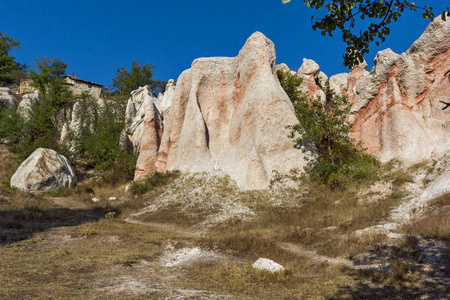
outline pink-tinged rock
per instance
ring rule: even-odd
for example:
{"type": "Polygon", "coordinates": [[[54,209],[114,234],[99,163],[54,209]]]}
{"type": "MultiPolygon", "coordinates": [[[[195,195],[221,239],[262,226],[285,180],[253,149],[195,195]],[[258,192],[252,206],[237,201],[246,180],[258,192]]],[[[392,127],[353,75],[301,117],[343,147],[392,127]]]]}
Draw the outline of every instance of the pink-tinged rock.
{"type": "Polygon", "coordinates": [[[155,167],[157,157],[160,145],[163,129],[162,117],[155,103],[157,100],[153,96],[149,87],[145,86],[133,91],[127,105],[126,114],[126,124],[127,126],[125,130],[127,143],[132,145],[134,153],[139,153],[135,173],[135,178],[139,177],[155,167]]]}
{"type": "Polygon", "coordinates": [[[384,163],[392,159],[397,159],[407,164],[413,164],[426,159],[442,156],[450,151],[450,109],[441,110],[446,106],[439,101],[450,102],[450,83],[448,79],[450,67],[450,22],[437,19],[427,27],[424,33],[411,47],[406,53],[398,55],[389,50],[377,54],[378,61],[372,73],[359,81],[356,86],[354,126],[351,135],[384,163]]]}
{"type": "Polygon", "coordinates": [[[355,102],[356,94],[356,88],[357,84],[367,76],[369,75],[369,72],[362,68],[357,67],[352,69],[347,78],[347,91],[346,95],[347,95],[350,102],[350,103],[354,103],[355,102]]]}
{"type": "MultiPolygon", "coordinates": [[[[190,69],[183,72],[178,79],[168,116],[164,122],[165,126],[156,162],[154,167],[157,171],[178,170],[185,172],[203,172],[227,174],[243,189],[260,189],[268,187],[274,170],[284,174],[293,169],[303,169],[311,155],[296,148],[293,140],[289,136],[289,131],[285,126],[298,123],[292,104],[277,79],[275,50],[273,43],[261,33],[256,32],[249,38],[237,57],[231,58],[223,57],[201,58],[194,61],[190,69]]],[[[141,169],[151,170],[154,166],[150,164],[141,169]]]]}

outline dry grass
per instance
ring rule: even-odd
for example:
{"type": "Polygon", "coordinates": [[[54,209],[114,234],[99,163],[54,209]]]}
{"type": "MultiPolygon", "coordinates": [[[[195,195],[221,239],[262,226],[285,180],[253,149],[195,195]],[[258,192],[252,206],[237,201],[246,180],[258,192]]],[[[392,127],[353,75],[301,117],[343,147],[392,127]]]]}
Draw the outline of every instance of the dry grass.
{"type": "Polygon", "coordinates": [[[330,266],[323,264],[314,263],[304,258],[298,258],[287,265],[286,271],[273,274],[266,272],[253,269],[249,263],[238,263],[226,262],[218,265],[210,266],[193,266],[186,268],[186,278],[182,280],[177,279],[176,283],[187,288],[216,290],[222,292],[232,295],[232,299],[323,299],[331,296],[338,292],[340,286],[351,285],[355,282],[342,267],[330,266]]]}
{"type": "Polygon", "coordinates": [[[417,234],[429,237],[438,239],[450,244],[450,192],[437,198],[430,203],[430,205],[425,213],[421,218],[406,226],[405,225],[404,232],[411,234],[417,234]]]}
{"type": "Polygon", "coordinates": [[[0,248],[0,264],[2,268],[2,276],[0,276],[0,298],[5,299],[22,299],[26,298],[39,299],[61,299],[90,298],[96,295],[102,298],[102,294],[95,290],[94,281],[109,274],[102,274],[111,268],[131,265],[142,260],[154,260],[162,251],[162,246],[166,240],[186,240],[186,238],[177,234],[156,231],[149,227],[125,223],[117,220],[110,220],[102,219],[98,221],[84,223],[74,227],[60,227],[46,230],[45,232],[35,233],[32,238],[18,242],[5,245],[0,248]]]}
{"type": "Polygon", "coordinates": [[[322,186],[311,188],[312,191],[302,205],[296,208],[268,207],[260,207],[256,210],[257,216],[253,221],[226,224],[217,228],[211,234],[222,249],[232,249],[242,252],[250,251],[255,254],[253,258],[258,255],[278,257],[277,248],[273,244],[284,242],[290,242],[302,245],[321,254],[333,257],[354,255],[383,240],[383,235],[369,236],[362,238],[352,236],[352,232],[376,224],[387,217],[391,208],[398,203],[400,195],[394,194],[381,201],[369,203],[360,203],[353,193],[346,191],[334,191],[322,186]],[[259,248],[266,249],[267,253],[258,253],[259,248]],[[266,241],[266,245],[257,245],[266,241]]]}
{"type": "MultiPolygon", "coordinates": [[[[111,295],[97,289],[114,285],[117,278],[137,278],[148,286],[155,283],[165,285],[170,289],[208,290],[239,299],[315,299],[370,298],[371,294],[381,298],[391,296],[393,292],[407,296],[416,295],[416,290],[431,288],[423,286],[410,264],[398,261],[389,266],[390,273],[369,271],[360,273],[341,265],[313,257],[312,252],[329,257],[350,257],[383,243],[387,237],[380,235],[355,236],[353,232],[377,224],[386,219],[390,211],[404,197],[403,186],[412,180],[412,170],[396,171],[392,168],[383,180],[394,183],[393,193],[376,201],[361,201],[358,197],[359,187],[352,186],[346,190],[334,190],[307,181],[303,182],[301,190],[257,191],[240,192],[228,177],[213,178],[175,174],[163,178],[157,177],[145,183],[146,194],[138,195],[124,192],[124,185],[106,185],[103,181],[86,180],[73,190],[61,190],[50,195],[33,196],[6,188],[0,188],[0,264],[2,268],[0,279],[0,298],[15,299],[117,298],[144,299],[164,298],[169,294],[163,290],[149,291],[142,294],[130,294],[126,291],[111,295]],[[157,265],[159,257],[170,243],[178,248],[196,246],[226,255],[230,260],[167,269],[157,265]],[[208,218],[220,212],[225,202],[236,203],[255,212],[249,219],[231,218],[208,227],[200,225],[208,218]],[[271,259],[285,266],[286,272],[274,274],[254,270],[250,265],[261,256],[271,259]],[[162,203],[157,209],[147,214],[140,220],[148,225],[126,223],[124,219],[148,206],[162,203]],[[286,249],[285,244],[299,246],[304,252],[286,249]],[[122,201],[113,204],[107,201],[108,197],[119,197],[122,201]],[[101,202],[93,203],[91,197],[98,197],[101,202]],[[158,222],[165,226],[152,226],[158,222]]],[[[449,236],[448,209],[433,213],[431,208],[428,218],[411,225],[407,231],[444,239],[449,236]]],[[[412,263],[416,258],[417,240],[408,237],[398,248],[403,250],[396,253],[412,263]]],[[[0,161],[0,179],[7,182],[16,163],[11,159],[0,161]]],[[[434,207],[450,207],[450,197],[446,195],[437,199],[434,207]]]]}

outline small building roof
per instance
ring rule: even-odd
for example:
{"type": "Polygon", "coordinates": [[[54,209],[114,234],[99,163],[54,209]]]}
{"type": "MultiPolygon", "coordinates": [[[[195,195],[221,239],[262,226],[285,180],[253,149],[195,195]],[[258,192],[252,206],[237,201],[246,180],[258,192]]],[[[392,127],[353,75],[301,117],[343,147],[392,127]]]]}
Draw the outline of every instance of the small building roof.
{"type": "Polygon", "coordinates": [[[75,81],[77,81],[89,84],[94,85],[101,87],[103,87],[103,85],[93,82],[92,82],[85,80],[79,78],[72,75],[64,75],[63,78],[69,78],[75,81]]]}

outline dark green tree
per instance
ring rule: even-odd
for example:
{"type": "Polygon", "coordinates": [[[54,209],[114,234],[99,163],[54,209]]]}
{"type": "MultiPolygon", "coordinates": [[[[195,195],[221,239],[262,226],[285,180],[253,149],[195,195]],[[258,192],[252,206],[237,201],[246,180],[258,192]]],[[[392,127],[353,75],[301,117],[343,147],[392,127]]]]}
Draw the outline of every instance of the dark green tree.
{"type": "MultiPolygon", "coordinates": [[[[303,0],[303,4],[316,10],[325,9],[327,13],[321,18],[317,18],[315,22],[311,27],[315,30],[320,30],[322,35],[326,35],[333,36],[334,30],[340,30],[342,33],[342,39],[347,45],[346,53],[344,56],[344,65],[350,68],[363,60],[363,55],[369,53],[369,45],[374,41],[378,46],[380,42],[385,42],[386,36],[390,34],[390,30],[389,25],[399,19],[405,11],[420,11],[423,18],[433,20],[435,16],[432,7],[425,6],[416,6],[414,2],[405,0],[303,0]],[[356,28],[364,28],[355,33],[356,28]]],[[[444,21],[450,14],[450,9],[441,13],[441,17],[444,21]]],[[[282,0],[283,3],[287,3],[292,0],[282,0]]]]}
{"type": "Polygon", "coordinates": [[[157,80],[153,79],[154,71],[155,66],[150,63],[143,64],[138,61],[133,61],[132,66],[130,71],[123,67],[117,69],[115,76],[112,80],[111,90],[115,93],[121,95],[129,95],[130,92],[137,89],[142,86],[149,85],[152,91],[155,96],[164,89],[166,83],[165,81],[157,80]]]}
{"type": "Polygon", "coordinates": [[[106,171],[104,178],[108,181],[119,182],[129,180],[133,178],[136,165],[136,157],[131,152],[120,145],[120,139],[125,123],[124,116],[126,107],[126,103],[122,101],[107,101],[103,104],[99,104],[90,94],[83,92],[78,102],[80,106],[79,115],[81,129],[78,135],[73,137],[72,144],[78,147],[77,151],[93,165],[96,169],[106,171]],[[109,176],[105,175],[109,172],[111,172],[109,176]]]}
{"type": "Polygon", "coordinates": [[[31,149],[46,145],[56,150],[57,142],[55,136],[58,124],[57,117],[58,112],[70,102],[72,95],[62,75],[64,75],[68,64],[57,58],[53,59],[46,57],[35,59],[35,67],[31,69],[29,78],[32,80],[32,85],[39,89],[40,95],[40,103],[32,106],[29,112],[30,117],[26,120],[25,125],[29,133],[29,138],[24,140],[22,144],[27,148],[31,149]]]}
{"type": "Polygon", "coordinates": [[[0,84],[11,83],[15,80],[11,72],[16,69],[20,69],[20,65],[15,62],[15,58],[11,54],[11,50],[20,46],[20,42],[11,38],[7,35],[0,32],[0,84]]]}

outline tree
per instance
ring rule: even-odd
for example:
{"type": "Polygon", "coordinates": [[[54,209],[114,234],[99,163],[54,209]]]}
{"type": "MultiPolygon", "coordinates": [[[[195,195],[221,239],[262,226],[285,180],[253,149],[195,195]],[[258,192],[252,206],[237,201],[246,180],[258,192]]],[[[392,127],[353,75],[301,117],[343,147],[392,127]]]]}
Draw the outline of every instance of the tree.
{"type": "Polygon", "coordinates": [[[32,85],[39,89],[40,95],[40,103],[32,106],[30,113],[30,117],[26,124],[30,132],[30,142],[39,144],[45,141],[50,141],[55,144],[54,137],[58,125],[57,118],[57,113],[68,104],[72,96],[67,84],[62,76],[64,75],[67,67],[66,63],[57,58],[51,59],[47,57],[35,59],[35,68],[30,70],[30,75],[29,77],[32,81],[32,85]]]}
{"type": "Polygon", "coordinates": [[[20,65],[16,63],[13,56],[11,56],[11,50],[20,46],[20,42],[11,38],[7,35],[0,32],[0,83],[11,83],[15,80],[11,72],[15,69],[20,69],[20,65]]]}
{"type": "Polygon", "coordinates": [[[303,80],[295,74],[278,70],[278,76],[281,84],[294,106],[299,123],[290,127],[293,136],[298,136],[296,142],[304,146],[309,150],[318,154],[317,162],[309,166],[307,171],[310,177],[333,187],[340,187],[349,179],[360,179],[369,177],[371,172],[377,164],[376,160],[363,152],[349,136],[352,125],[346,121],[350,113],[350,107],[346,97],[337,95],[330,89],[328,84],[324,87],[325,99],[316,98],[308,99],[307,95],[298,90],[303,80]]]}
{"type": "Polygon", "coordinates": [[[123,67],[117,69],[116,73],[116,77],[112,79],[113,83],[111,87],[114,93],[121,95],[128,95],[132,91],[137,89],[142,86],[149,85],[154,95],[156,95],[165,88],[166,81],[157,80],[153,79],[154,71],[155,66],[150,63],[143,64],[138,61],[133,61],[132,64],[131,71],[129,71],[123,67]]]}
{"type": "MultiPolygon", "coordinates": [[[[397,21],[405,10],[414,11],[421,10],[423,18],[433,20],[435,16],[432,7],[424,6],[416,6],[414,2],[403,0],[303,0],[303,3],[312,8],[318,10],[324,7],[327,9],[327,13],[323,18],[319,18],[312,26],[313,30],[321,30],[321,35],[326,35],[333,36],[333,32],[338,28],[342,33],[342,39],[348,45],[344,59],[344,66],[352,67],[363,61],[363,55],[369,53],[369,46],[373,41],[378,46],[380,41],[384,42],[386,36],[390,34],[389,23],[397,21]],[[356,24],[366,28],[354,34],[356,24]],[[373,21],[364,23],[366,18],[373,21]],[[361,18],[361,22],[356,20],[361,18]]],[[[444,21],[450,14],[450,10],[442,12],[441,17],[444,21]]],[[[287,3],[292,0],[282,0],[283,3],[287,3]]]]}

